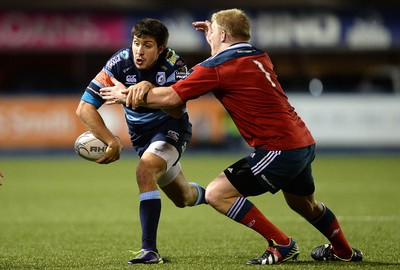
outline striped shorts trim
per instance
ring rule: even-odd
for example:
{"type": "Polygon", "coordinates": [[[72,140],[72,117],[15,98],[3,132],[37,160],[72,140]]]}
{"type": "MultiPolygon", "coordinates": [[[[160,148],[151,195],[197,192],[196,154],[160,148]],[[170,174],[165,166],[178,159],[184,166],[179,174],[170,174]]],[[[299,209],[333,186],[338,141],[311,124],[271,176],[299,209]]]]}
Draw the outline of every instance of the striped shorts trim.
{"type": "Polygon", "coordinates": [[[257,163],[253,166],[252,165],[251,170],[255,176],[259,174],[279,155],[281,154],[281,153],[280,149],[279,151],[271,151],[257,163]]]}

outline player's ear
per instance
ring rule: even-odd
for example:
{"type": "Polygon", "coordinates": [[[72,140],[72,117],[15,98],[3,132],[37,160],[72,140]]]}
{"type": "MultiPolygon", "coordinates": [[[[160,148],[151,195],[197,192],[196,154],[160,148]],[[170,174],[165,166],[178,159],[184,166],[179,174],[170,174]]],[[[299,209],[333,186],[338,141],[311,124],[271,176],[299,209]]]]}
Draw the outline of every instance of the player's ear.
{"type": "Polygon", "coordinates": [[[164,51],[166,47],[164,46],[159,46],[157,52],[159,54],[160,54],[164,51]]]}
{"type": "Polygon", "coordinates": [[[226,31],[222,30],[221,33],[221,42],[225,42],[227,38],[227,34],[226,31]]]}

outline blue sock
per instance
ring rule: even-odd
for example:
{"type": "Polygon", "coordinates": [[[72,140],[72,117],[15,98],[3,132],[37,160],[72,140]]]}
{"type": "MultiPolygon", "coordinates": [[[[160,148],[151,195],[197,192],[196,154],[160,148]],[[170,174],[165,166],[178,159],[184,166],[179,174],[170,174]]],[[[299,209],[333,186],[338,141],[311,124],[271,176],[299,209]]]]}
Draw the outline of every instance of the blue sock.
{"type": "Polygon", "coordinates": [[[194,205],[192,206],[195,206],[201,204],[207,204],[207,203],[205,199],[205,188],[194,182],[190,182],[188,183],[192,185],[197,188],[198,194],[197,199],[194,205]]]}
{"type": "Polygon", "coordinates": [[[157,243],[157,232],[159,220],[161,212],[161,198],[159,189],[153,191],[147,192],[140,194],[140,218],[142,230],[142,249],[148,250],[152,250],[158,253],[156,241],[157,243]]]}

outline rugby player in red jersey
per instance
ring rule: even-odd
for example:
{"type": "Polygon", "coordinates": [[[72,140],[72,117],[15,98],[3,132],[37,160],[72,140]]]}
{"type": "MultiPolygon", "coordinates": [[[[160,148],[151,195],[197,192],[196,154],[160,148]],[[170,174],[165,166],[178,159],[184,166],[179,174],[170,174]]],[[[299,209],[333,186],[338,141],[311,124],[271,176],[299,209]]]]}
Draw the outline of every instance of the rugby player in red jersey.
{"type": "Polygon", "coordinates": [[[192,23],[196,30],[204,32],[207,41],[211,48],[211,57],[194,67],[188,77],[168,87],[154,87],[146,81],[126,89],[117,83],[116,87],[103,89],[103,99],[114,100],[115,92],[126,94],[125,101],[127,106],[143,106],[151,108],[173,108],[190,100],[195,99],[211,91],[227,110],[244,139],[255,151],[231,165],[209,184],[206,190],[206,200],[215,209],[229,218],[256,231],[266,239],[268,246],[265,252],[258,258],[248,260],[246,264],[274,264],[297,258],[300,252],[295,240],[283,232],[267,219],[247,197],[260,195],[269,192],[273,194],[281,190],[289,207],[302,216],[326,237],[330,243],[315,248],[311,253],[312,258],[319,260],[361,261],[363,256],[362,252],[350,246],[333,212],[325,205],[314,198],[315,188],[311,164],[315,157],[315,142],[309,130],[289,102],[277,79],[269,56],[263,51],[254,47],[248,43],[250,39],[250,20],[243,11],[236,9],[218,11],[212,15],[211,21],[197,22],[192,23]]]}

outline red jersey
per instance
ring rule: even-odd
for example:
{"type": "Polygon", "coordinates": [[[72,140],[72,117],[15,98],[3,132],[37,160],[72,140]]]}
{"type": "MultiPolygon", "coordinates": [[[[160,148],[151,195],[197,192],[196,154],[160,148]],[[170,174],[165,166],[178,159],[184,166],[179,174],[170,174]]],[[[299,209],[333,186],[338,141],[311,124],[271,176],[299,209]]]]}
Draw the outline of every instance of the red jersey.
{"type": "Polygon", "coordinates": [[[191,74],[185,79],[179,81],[172,86],[183,101],[195,99],[211,90],[230,115],[242,136],[250,146],[270,150],[286,150],[304,147],[315,143],[313,138],[305,124],[295,111],[277,80],[277,76],[274,71],[272,62],[266,53],[246,43],[241,43],[232,46],[199,64],[194,67],[191,74]]]}

